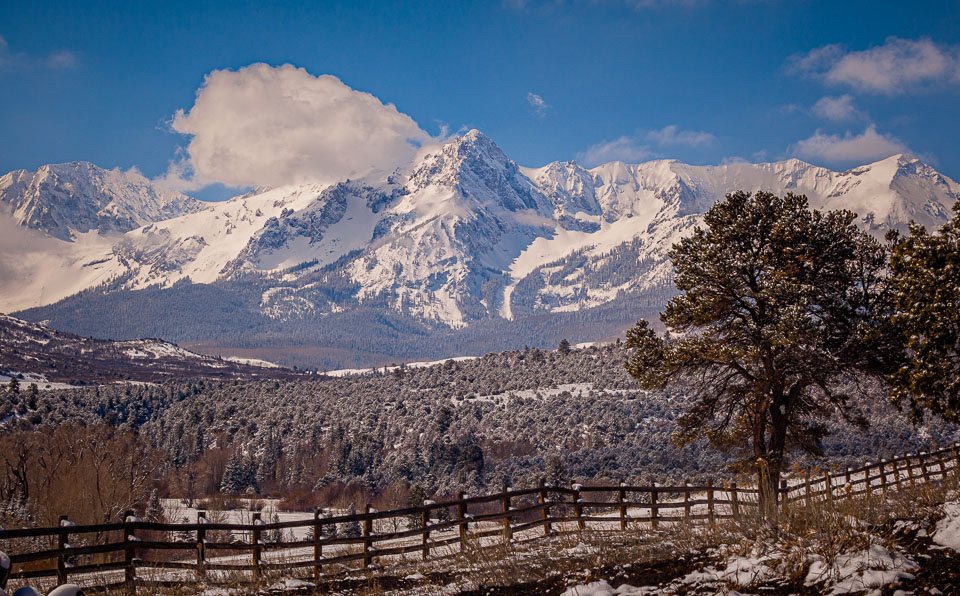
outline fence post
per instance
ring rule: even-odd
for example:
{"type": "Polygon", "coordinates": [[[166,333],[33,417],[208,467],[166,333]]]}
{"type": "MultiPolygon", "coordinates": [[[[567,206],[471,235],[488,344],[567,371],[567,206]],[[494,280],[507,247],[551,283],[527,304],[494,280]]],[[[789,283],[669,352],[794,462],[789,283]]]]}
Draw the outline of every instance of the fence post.
{"type": "Polygon", "coordinates": [[[829,471],[825,471],[824,476],[825,494],[825,498],[827,502],[831,502],[833,499],[833,491],[832,478],[829,471]]]}
{"type": "Polygon", "coordinates": [[[319,580],[322,574],[322,566],[321,562],[322,556],[322,534],[321,509],[316,509],[314,513],[313,535],[314,551],[314,560],[313,571],[315,580],[319,580]]]}
{"type": "Polygon", "coordinates": [[[881,491],[884,495],[887,491],[887,476],[886,463],[887,463],[885,459],[881,459],[879,463],[881,486],[881,491]]]}
{"type": "Polygon", "coordinates": [[[907,453],[905,456],[905,462],[907,466],[908,477],[910,482],[910,487],[916,487],[916,482],[914,477],[913,468],[913,464],[911,461],[911,453],[907,453]]]}
{"type": "Polygon", "coordinates": [[[430,519],[429,509],[424,509],[421,513],[421,523],[422,535],[421,539],[422,551],[422,560],[426,561],[429,557],[429,540],[430,532],[428,528],[430,519]]]}
{"type": "Polygon", "coordinates": [[[458,519],[460,520],[459,527],[460,548],[462,552],[466,546],[468,527],[468,522],[466,521],[467,507],[463,501],[465,497],[465,493],[461,491],[457,493],[458,507],[458,519]]]}
{"type": "Polygon", "coordinates": [[[953,447],[954,454],[955,458],[955,473],[960,475],[960,443],[955,443],[953,447]]]}
{"type": "Polygon", "coordinates": [[[805,503],[808,508],[811,506],[811,475],[810,470],[811,469],[807,468],[805,474],[805,503]]]}
{"type": "Polygon", "coordinates": [[[780,480],[780,489],[779,491],[781,495],[781,512],[785,514],[786,512],[789,499],[789,493],[787,484],[787,480],[780,480]]]}
{"type": "Polygon", "coordinates": [[[946,471],[945,462],[943,456],[943,451],[941,450],[937,456],[939,471],[940,476],[942,481],[946,479],[946,471]]]}
{"type": "Polygon", "coordinates": [[[135,562],[136,542],[137,538],[134,530],[136,522],[138,519],[133,511],[127,511],[124,515],[124,527],[123,532],[125,567],[125,587],[132,593],[136,594],[136,585],[135,581],[136,571],[135,562]]]}
{"type": "MultiPolygon", "coordinates": [[[[372,561],[372,556],[371,554],[373,541],[370,539],[372,532],[372,519],[366,516],[363,522],[363,542],[364,556],[362,562],[363,569],[368,569],[372,561]]],[[[364,505],[364,515],[369,517],[372,507],[370,503],[364,505]]]]}
{"type": "Polygon", "coordinates": [[[691,511],[690,500],[690,483],[685,483],[684,498],[684,520],[689,519],[691,511]]]}
{"type": "Polygon", "coordinates": [[[845,490],[848,496],[851,491],[851,474],[850,467],[846,465],[844,475],[844,480],[845,490]]]}
{"type": "Polygon", "coordinates": [[[260,527],[261,523],[261,515],[259,511],[252,514],[252,522],[254,527],[251,533],[252,569],[252,577],[254,583],[258,583],[261,577],[260,570],[260,545],[262,534],[260,527]]]}
{"type": "Polygon", "coordinates": [[[617,495],[617,499],[620,504],[619,508],[620,528],[622,531],[626,529],[627,522],[626,521],[627,508],[625,504],[626,491],[624,489],[625,484],[621,481],[620,488],[617,495]]]}
{"type": "MultiPolygon", "coordinates": [[[[68,543],[68,532],[62,529],[72,525],[69,521],[67,515],[60,515],[58,524],[61,528],[61,532],[58,535],[58,550],[63,551],[66,547],[68,543]]],[[[66,558],[62,552],[58,555],[57,562],[57,579],[59,586],[67,582],[66,562],[66,558]]]]}
{"type": "Polygon", "coordinates": [[[551,525],[549,522],[549,514],[550,504],[548,504],[548,498],[544,478],[539,478],[538,485],[539,491],[538,496],[539,502],[543,507],[541,510],[541,517],[544,522],[544,535],[548,537],[551,533],[551,525]]]}
{"type": "Polygon", "coordinates": [[[651,481],[651,491],[650,495],[651,503],[650,511],[651,523],[651,529],[656,529],[658,526],[658,520],[659,514],[657,502],[658,500],[658,493],[655,481],[651,481]]]}
{"type": "Polygon", "coordinates": [[[512,537],[511,522],[509,514],[511,506],[511,498],[509,494],[510,489],[509,484],[505,482],[503,485],[502,498],[501,500],[503,517],[502,524],[503,528],[502,532],[503,540],[508,543],[512,537]]]}
{"type": "Polygon", "coordinates": [[[582,530],[585,529],[585,522],[581,519],[583,507],[580,503],[582,501],[580,492],[581,486],[580,484],[573,484],[572,488],[574,492],[573,496],[575,517],[577,521],[578,530],[582,530]]]}
{"type": "Polygon", "coordinates": [[[706,483],[707,489],[708,513],[708,519],[710,524],[713,525],[715,521],[714,492],[712,479],[707,479],[706,483]]]}
{"type": "MultiPolygon", "coordinates": [[[[197,558],[196,569],[201,578],[205,577],[205,555],[206,529],[202,527],[198,527],[197,532],[197,558]]],[[[197,524],[204,524],[208,523],[206,516],[206,511],[198,511],[197,524]]]]}
{"type": "Polygon", "coordinates": [[[919,452],[919,461],[920,461],[922,477],[925,483],[929,483],[929,472],[927,464],[927,452],[919,452]]]}
{"type": "Polygon", "coordinates": [[[893,469],[894,479],[894,483],[895,487],[899,489],[901,484],[900,469],[899,463],[896,455],[894,455],[891,462],[893,469]]]}
{"type": "Polygon", "coordinates": [[[740,515],[739,504],[739,491],[737,482],[732,482],[730,485],[731,512],[734,519],[739,519],[740,515]]]}

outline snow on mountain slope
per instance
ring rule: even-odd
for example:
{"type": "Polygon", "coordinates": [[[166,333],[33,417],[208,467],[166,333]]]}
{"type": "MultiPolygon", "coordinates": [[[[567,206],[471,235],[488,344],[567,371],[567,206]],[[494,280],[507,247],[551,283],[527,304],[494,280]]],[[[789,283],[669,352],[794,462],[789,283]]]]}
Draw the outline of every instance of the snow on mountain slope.
{"type": "Polygon", "coordinates": [[[251,192],[222,203],[186,206],[172,216],[149,200],[133,201],[143,187],[136,175],[100,170],[110,183],[99,198],[78,194],[76,181],[53,166],[42,182],[27,184],[17,171],[2,178],[6,196],[34,197],[8,212],[7,222],[45,231],[5,252],[0,239],[0,277],[22,279],[22,283],[6,284],[0,295],[0,311],[51,303],[69,294],[111,279],[122,279],[124,288],[166,287],[182,279],[207,284],[253,272],[264,280],[259,314],[278,320],[323,316],[370,304],[457,329],[483,318],[516,319],[538,314],[584,310],[626,297],[648,296],[651,307],[672,292],[672,269],[665,255],[672,244],[690,232],[713,202],[733,190],[806,193],[814,208],[856,210],[864,228],[881,237],[888,227],[904,230],[911,219],[932,228],[943,224],[960,193],[960,185],[915,158],[900,155],[840,173],[792,159],[777,163],[692,166],[668,159],[633,165],[613,161],[588,170],[572,162],[557,162],[535,169],[517,167],[492,140],[475,130],[424,151],[414,162],[396,172],[330,185],[293,185],[251,192]],[[91,210],[116,214],[145,209],[144,224],[119,234],[137,219],[132,215],[104,220],[104,230],[94,227],[91,210]],[[39,205],[61,205],[63,196],[90,203],[43,218],[39,205]]]}
{"type": "Polygon", "coordinates": [[[848,209],[859,214],[863,227],[880,236],[888,227],[904,231],[911,220],[930,229],[938,229],[950,216],[952,207],[960,195],[960,184],[938,173],[931,167],[918,159],[900,154],[872,164],[852,169],[835,176],[836,185],[816,206],[826,209],[848,209]]]}
{"type": "Polygon", "coordinates": [[[0,309],[11,310],[51,303],[84,289],[107,281],[123,271],[112,254],[120,234],[143,225],[205,209],[200,201],[160,188],[136,172],[103,169],[89,163],[74,162],[42,166],[33,172],[17,170],[0,177],[0,278],[4,283],[0,309]]]}
{"type": "Polygon", "coordinates": [[[72,242],[49,237],[37,231],[21,228],[0,216],[0,280],[2,284],[0,291],[0,311],[11,312],[21,309],[53,303],[87,288],[96,286],[113,278],[117,273],[111,254],[117,236],[103,236],[94,231],[75,235],[72,242]]]}
{"type": "Polygon", "coordinates": [[[10,215],[19,226],[41,231],[50,236],[62,240],[72,240],[79,234],[94,230],[102,234],[128,231],[148,223],[166,219],[202,209],[201,202],[186,196],[160,188],[134,171],[106,170],[85,162],[43,165],[35,171],[17,170],[0,177],[0,212],[10,215]]]}
{"type": "Polygon", "coordinates": [[[665,266],[667,248],[689,232],[712,203],[734,189],[780,193],[807,194],[813,209],[848,209],[859,214],[862,227],[881,238],[889,227],[904,231],[911,220],[934,229],[947,221],[951,206],[960,196],[960,186],[915,158],[897,154],[885,160],[840,173],[792,159],[783,162],[760,164],[741,163],[721,166],[692,166],[669,160],[633,165],[613,162],[588,170],[571,163],[553,163],[538,169],[522,170],[557,205],[558,213],[584,221],[599,221],[599,229],[584,231],[559,230],[553,237],[538,238],[511,264],[499,315],[508,319],[514,318],[513,299],[516,286],[538,271],[543,279],[536,281],[536,307],[557,312],[588,308],[614,299],[619,293],[646,290],[670,283],[670,271],[665,266]],[[633,277],[615,284],[607,279],[590,285],[585,280],[587,270],[600,271],[612,248],[625,246],[641,265],[633,277]],[[566,271],[576,259],[584,261],[571,272],[566,271]],[[565,277],[555,275],[564,270],[565,277]]]}
{"type": "Polygon", "coordinates": [[[498,281],[504,268],[535,239],[549,233],[554,227],[553,206],[489,138],[474,130],[438,148],[416,165],[404,187],[401,198],[387,209],[380,228],[382,232],[372,246],[348,266],[349,277],[362,286],[357,297],[360,301],[388,294],[397,309],[457,327],[492,313],[494,293],[484,291],[485,284],[498,281]]]}
{"type": "Polygon", "coordinates": [[[296,185],[249,193],[224,202],[208,204],[204,210],[142,227],[127,233],[113,248],[118,263],[124,270],[132,270],[136,275],[130,287],[138,288],[157,283],[168,285],[186,277],[195,283],[210,283],[226,275],[230,264],[241,255],[252,241],[270,227],[272,221],[278,221],[312,206],[322,194],[324,185],[296,185]]]}

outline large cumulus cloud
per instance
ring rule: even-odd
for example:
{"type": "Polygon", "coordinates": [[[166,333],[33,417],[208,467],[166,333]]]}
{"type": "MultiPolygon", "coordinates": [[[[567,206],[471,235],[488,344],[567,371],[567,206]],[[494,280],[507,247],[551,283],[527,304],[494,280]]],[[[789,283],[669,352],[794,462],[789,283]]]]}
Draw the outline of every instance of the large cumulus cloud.
{"type": "Polygon", "coordinates": [[[411,160],[419,146],[432,140],[413,119],[368,93],[355,91],[331,75],[313,76],[304,69],[288,65],[276,67],[260,63],[235,70],[216,70],[207,75],[190,111],[177,111],[171,124],[174,131],[191,137],[189,143],[164,178],[169,186],[190,189],[218,182],[231,187],[266,186],[315,181],[330,182],[391,170],[411,160]]]}

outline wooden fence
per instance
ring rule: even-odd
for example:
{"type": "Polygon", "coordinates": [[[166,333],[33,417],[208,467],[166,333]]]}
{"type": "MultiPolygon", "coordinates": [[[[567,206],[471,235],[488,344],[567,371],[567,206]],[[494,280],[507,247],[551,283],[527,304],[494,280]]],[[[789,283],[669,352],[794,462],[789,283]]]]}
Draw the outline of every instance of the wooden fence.
{"type": "MultiPolygon", "coordinates": [[[[93,588],[125,587],[135,591],[137,585],[213,580],[213,572],[242,574],[245,581],[259,582],[268,571],[310,568],[316,580],[356,566],[366,569],[412,556],[423,560],[454,556],[465,549],[486,547],[503,542],[523,542],[557,534],[582,531],[589,526],[615,532],[640,523],[656,528],[658,524],[735,518],[758,505],[758,488],[731,484],[619,486],[552,486],[541,481],[538,487],[515,490],[505,486],[500,493],[481,496],[459,494],[456,500],[441,502],[426,501],[423,506],[380,512],[367,505],[363,513],[330,517],[317,510],[312,519],[263,524],[256,512],[251,523],[211,523],[201,510],[196,523],[162,523],[143,521],[129,514],[123,522],[76,526],[64,517],[58,527],[0,530],[0,550],[7,550],[12,563],[11,579],[55,578],[58,583],[94,579],[93,588]],[[309,530],[307,540],[264,541],[265,532],[298,528],[309,530]],[[356,523],[362,527],[358,536],[329,536],[324,527],[356,523]],[[157,556],[162,551],[179,551],[179,555],[157,556]],[[18,552],[17,545],[34,545],[25,552],[18,552]],[[225,533],[244,541],[223,540],[225,533]]],[[[782,508],[793,502],[846,498],[939,480],[960,472],[960,443],[946,449],[905,455],[838,472],[807,473],[801,478],[782,482],[777,494],[782,508]]]]}

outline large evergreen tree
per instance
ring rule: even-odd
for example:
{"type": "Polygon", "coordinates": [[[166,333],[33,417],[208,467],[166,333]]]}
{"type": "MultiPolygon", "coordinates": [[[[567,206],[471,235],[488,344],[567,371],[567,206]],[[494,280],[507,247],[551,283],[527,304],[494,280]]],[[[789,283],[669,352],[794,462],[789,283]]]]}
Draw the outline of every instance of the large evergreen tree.
{"type": "Polygon", "coordinates": [[[761,502],[768,513],[776,501],[775,491],[789,452],[794,448],[819,453],[824,417],[835,412],[863,425],[861,418],[846,408],[849,397],[841,388],[858,384],[844,382],[870,376],[882,377],[897,368],[897,336],[888,324],[891,307],[885,248],[854,225],[855,214],[843,210],[825,213],[809,210],[805,196],[734,192],[716,204],[704,215],[704,225],[673,246],[669,254],[676,271],[675,283],[681,294],[669,302],[660,317],[670,334],[660,338],[643,320],[627,334],[627,346],[635,349],[627,368],[649,390],[676,384],[693,393],[695,401],[679,420],[675,437],[681,445],[705,436],[715,447],[744,454],[743,464],[757,472],[761,502]]]}
{"type": "Polygon", "coordinates": [[[907,362],[890,377],[895,403],[909,405],[916,416],[926,408],[948,420],[960,421],[960,200],[954,207],[955,216],[937,232],[930,234],[920,225],[911,225],[909,237],[892,236],[895,243],[891,256],[897,311],[894,321],[903,332],[907,349],[907,362]]]}

